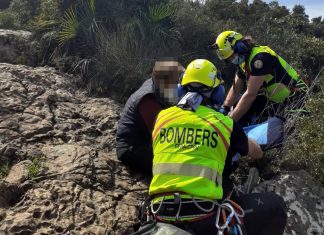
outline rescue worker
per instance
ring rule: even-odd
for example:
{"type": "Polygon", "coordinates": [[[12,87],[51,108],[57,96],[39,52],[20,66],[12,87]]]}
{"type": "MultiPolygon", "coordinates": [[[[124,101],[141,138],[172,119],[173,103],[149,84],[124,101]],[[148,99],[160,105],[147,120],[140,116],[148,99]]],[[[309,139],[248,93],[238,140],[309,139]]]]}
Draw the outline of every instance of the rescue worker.
{"type": "MultiPolygon", "coordinates": [[[[173,224],[194,234],[217,234],[218,229],[215,224],[220,228],[224,224],[217,214],[224,196],[222,184],[224,167],[232,162],[229,157],[231,152],[237,152],[244,156],[248,155],[253,159],[258,159],[262,157],[263,153],[259,145],[245,135],[244,131],[235,121],[212,108],[214,93],[221,82],[217,77],[217,69],[210,61],[203,59],[198,59],[191,62],[186,69],[181,80],[181,84],[187,93],[176,105],[161,111],[158,115],[152,135],[154,157],[153,162],[153,177],[149,189],[149,193],[152,199],[151,204],[151,212],[156,220],[173,224]]],[[[233,194],[232,198],[246,211],[244,222],[247,234],[283,234],[286,221],[285,203],[282,198],[273,193],[255,193],[238,196],[233,194]]],[[[240,216],[233,208],[241,209],[232,201],[228,204],[222,204],[222,208],[227,208],[234,220],[240,216]]],[[[229,225],[223,229],[234,229],[229,225]]]]}
{"type": "Polygon", "coordinates": [[[119,160],[133,169],[141,173],[151,175],[152,173],[152,162],[153,156],[151,138],[151,134],[156,117],[163,107],[165,108],[178,101],[177,86],[179,76],[183,71],[184,69],[182,65],[176,61],[170,60],[161,60],[155,62],[152,74],[152,78],[146,80],[139,89],[130,96],[126,103],[117,127],[116,142],[117,156],[119,160]]]}
{"type": "MultiPolygon", "coordinates": [[[[294,101],[303,97],[307,89],[305,82],[299,77],[295,69],[289,65],[286,61],[270,48],[267,46],[256,45],[250,37],[243,37],[242,34],[232,31],[224,31],[218,36],[214,45],[218,56],[222,60],[237,65],[238,69],[232,86],[225,100],[223,107],[226,112],[229,112],[234,105],[239,101],[229,115],[235,120],[240,122],[244,126],[250,123],[254,117],[263,116],[267,117],[276,115],[294,101]],[[245,84],[247,88],[240,99],[238,99],[245,84]]],[[[290,108],[295,109],[292,104],[290,108]]]]}

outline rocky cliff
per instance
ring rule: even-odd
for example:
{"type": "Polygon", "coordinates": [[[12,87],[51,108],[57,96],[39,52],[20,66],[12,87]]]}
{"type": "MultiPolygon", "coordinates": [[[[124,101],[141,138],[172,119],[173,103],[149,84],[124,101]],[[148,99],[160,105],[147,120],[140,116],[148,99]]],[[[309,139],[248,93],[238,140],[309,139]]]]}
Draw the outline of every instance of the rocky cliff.
{"type": "Polygon", "coordinates": [[[138,199],[143,198],[147,188],[144,180],[140,176],[128,171],[115,161],[114,138],[120,107],[110,100],[104,99],[88,98],[73,85],[73,77],[61,74],[50,68],[34,68],[18,65],[0,64],[0,162],[2,171],[8,166],[12,166],[9,174],[0,181],[0,231],[10,234],[83,234],[87,233],[98,234],[127,234],[133,231],[133,226],[136,222],[138,199]]]}
{"type": "Polygon", "coordinates": [[[0,29],[0,62],[3,63],[19,64],[23,64],[31,66],[36,66],[39,62],[40,50],[40,46],[37,41],[33,40],[33,36],[31,32],[22,30],[10,30],[0,29]]]}
{"type": "MultiPolygon", "coordinates": [[[[124,167],[115,159],[115,138],[116,126],[120,111],[120,106],[108,98],[90,98],[75,85],[73,76],[62,74],[51,68],[45,67],[32,68],[20,65],[0,64],[0,170],[2,177],[0,181],[0,234],[130,234],[137,222],[138,203],[146,196],[148,180],[124,167]]],[[[263,182],[256,190],[263,191],[276,191],[284,197],[288,206],[289,223],[285,234],[324,234],[324,189],[319,187],[305,172],[287,172],[270,181],[263,182]]]]}

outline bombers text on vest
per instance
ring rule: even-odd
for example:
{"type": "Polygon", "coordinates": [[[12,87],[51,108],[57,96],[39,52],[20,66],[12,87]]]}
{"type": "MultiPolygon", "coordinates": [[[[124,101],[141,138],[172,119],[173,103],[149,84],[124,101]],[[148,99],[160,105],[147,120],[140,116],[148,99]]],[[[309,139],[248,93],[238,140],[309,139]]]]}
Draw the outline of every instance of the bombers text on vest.
{"type": "Polygon", "coordinates": [[[174,192],[183,192],[198,198],[217,199],[221,199],[223,195],[222,182],[222,176],[228,149],[230,145],[230,138],[233,126],[233,120],[230,118],[210,108],[200,105],[195,112],[184,110],[178,107],[172,107],[162,111],[159,114],[152,135],[154,156],[153,163],[153,178],[150,185],[149,194],[151,195],[174,192]]]}

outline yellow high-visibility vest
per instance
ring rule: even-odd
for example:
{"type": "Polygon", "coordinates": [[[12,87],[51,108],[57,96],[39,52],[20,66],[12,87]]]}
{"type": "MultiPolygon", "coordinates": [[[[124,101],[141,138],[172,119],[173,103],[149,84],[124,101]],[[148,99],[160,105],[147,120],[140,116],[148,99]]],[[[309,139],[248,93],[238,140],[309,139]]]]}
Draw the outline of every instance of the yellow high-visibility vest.
{"type": "MultiPolygon", "coordinates": [[[[298,75],[295,69],[290,66],[284,59],[275,53],[272,49],[267,46],[254,46],[248,60],[248,68],[251,72],[251,63],[255,56],[260,53],[267,53],[277,58],[280,64],[286,72],[286,75],[283,77],[276,77],[272,74],[265,75],[265,82],[261,89],[270,101],[277,103],[282,103],[285,99],[294,94],[293,91],[296,86],[302,90],[307,90],[307,86],[303,81],[298,75]]],[[[243,71],[247,73],[245,65],[240,66],[243,71]]]]}
{"type": "Polygon", "coordinates": [[[233,120],[229,117],[222,114],[201,104],[195,112],[181,109],[175,106],[161,111],[157,118],[152,135],[154,156],[153,163],[153,178],[150,185],[149,194],[154,195],[163,193],[178,192],[183,192],[198,198],[219,199],[223,198],[222,180],[222,176],[228,149],[230,145],[230,138],[233,126],[233,120]]]}

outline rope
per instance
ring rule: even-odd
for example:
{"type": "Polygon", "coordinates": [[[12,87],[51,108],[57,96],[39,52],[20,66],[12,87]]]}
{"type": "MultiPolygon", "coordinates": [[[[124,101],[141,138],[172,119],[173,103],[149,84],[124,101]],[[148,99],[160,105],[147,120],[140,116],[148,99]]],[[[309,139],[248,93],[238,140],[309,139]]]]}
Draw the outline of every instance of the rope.
{"type": "Polygon", "coordinates": [[[154,211],[153,206],[153,199],[151,202],[151,206],[150,204],[151,210],[151,211],[154,215],[158,213],[160,210],[162,206],[165,196],[163,196],[161,201],[159,201],[160,203],[156,211],[154,211]]]}
{"type": "Polygon", "coordinates": [[[213,211],[215,207],[215,205],[219,205],[217,202],[213,201],[212,200],[212,205],[210,209],[206,209],[200,206],[194,197],[192,197],[192,200],[197,208],[206,213],[209,213],[213,211]]]}

